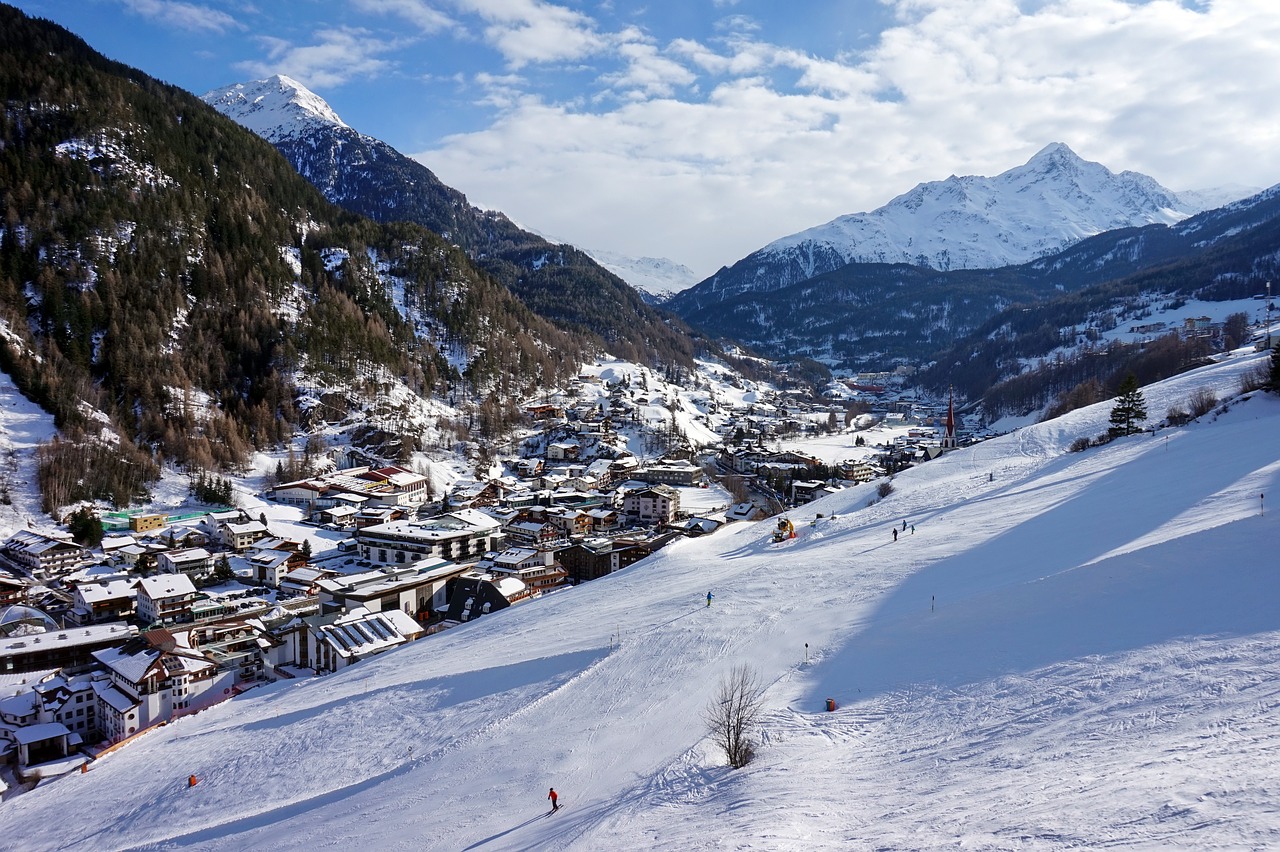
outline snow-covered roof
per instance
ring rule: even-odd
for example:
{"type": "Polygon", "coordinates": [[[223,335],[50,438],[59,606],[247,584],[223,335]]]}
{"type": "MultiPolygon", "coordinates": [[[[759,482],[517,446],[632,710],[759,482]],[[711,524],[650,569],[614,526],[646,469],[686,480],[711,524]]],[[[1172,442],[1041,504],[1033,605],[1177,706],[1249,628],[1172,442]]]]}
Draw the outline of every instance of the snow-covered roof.
{"type": "Polygon", "coordinates": [[[174,574],[159,574],[140,579],[136,583],[140,590],[153,600],[164,599],[195,594],[196,589],[190,577],[181,573],[174,574]]]}
{"type": "Polygon", "coordinates": [[[57,722],[52,722],[20,727],[14,733],[15,742],[24,745],[28,745],[57,737],[67,736],[71,733],[64,724],[57,722]]]}

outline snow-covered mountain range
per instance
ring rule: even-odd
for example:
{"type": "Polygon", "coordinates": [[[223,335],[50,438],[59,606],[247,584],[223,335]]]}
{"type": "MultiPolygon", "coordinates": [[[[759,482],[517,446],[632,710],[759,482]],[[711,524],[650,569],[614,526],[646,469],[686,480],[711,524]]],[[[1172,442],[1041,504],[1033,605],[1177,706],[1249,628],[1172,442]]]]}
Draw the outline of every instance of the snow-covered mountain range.
{"type": "Polygon", "coordinates": [[[739,292],[778,289],[853,263],[904,263],[941,270],[994,268],[1023,263],[1057,251],[1081,239],[1113,229],[1157,223],[1170,224],[1257,191],[1241,187],[1180,193],[1170,191],[1148,176],[1130,171],[1114,173],[1103,165],[1082,159],[1064,143],[1048,144],[1026,163],[993,177],[967,176],[923,183],[874,211],[843,216],[825,224],[777,240],[700,283],[689,295],[702,301],[727,299],[739,292]]]}
{"type": "Polygon", "coordinates": [[[686,266],[668,258],[632,257],[604,250],[586,249],[587,253],[598,263],[656,302],[661,302],[697,283],[696,274],[686,266]]]}
{"type": "MultiPolygon", "coordinates": [[[[429,168],[388,145],[345,124],[323,100],[291,77],[276,76],[263,80],[236,84],[205,93],[204,101],[272,143],[291,164],[331,202],[379,222],[409,221],[425,226],[461,248],[475,264],[496,278],[535,312],[563,328],[594,331],[614,355],[688,362],[693,347],[680,324],[645,302],[658,301],[628,285],[627,279],[571,245],[555,243],[517,224],[500,212],[473,207],[462,192],[443,183],[429,168]]],[[[650,284],[654,276],[650,273],[642,283],[650,284]]]]}

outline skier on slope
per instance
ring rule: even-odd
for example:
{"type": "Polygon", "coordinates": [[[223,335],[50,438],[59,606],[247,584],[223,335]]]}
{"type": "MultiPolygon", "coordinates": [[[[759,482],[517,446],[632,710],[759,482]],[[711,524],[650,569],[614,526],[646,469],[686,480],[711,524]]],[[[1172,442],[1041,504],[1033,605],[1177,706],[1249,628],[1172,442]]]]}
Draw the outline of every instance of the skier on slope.
{"type": "Polygon", "coordinates": [[[713,596],[712,592],[708,591],[706,598],[706,607],[710,607],[713,596]]]}
{"type": "Polygon", "coordinates": [[[558,795],[552,786],[549,793],[548,798],[551,802],[552,806],[552,811],[558,810],[558,795]]]}

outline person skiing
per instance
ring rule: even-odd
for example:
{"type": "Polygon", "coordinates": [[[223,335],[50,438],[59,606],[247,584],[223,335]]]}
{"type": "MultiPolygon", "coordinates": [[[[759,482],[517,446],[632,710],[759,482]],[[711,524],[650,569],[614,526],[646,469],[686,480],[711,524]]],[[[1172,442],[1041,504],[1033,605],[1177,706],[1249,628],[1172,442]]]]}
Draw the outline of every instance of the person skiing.
{"type": "Polygon", "coordinates": [[[713,596],[712,592],[708,591],[706,598],[706,607],[710,607],[713,596]]]}
{"type": "Polygon", "coordinates": [[[898,539],[898,530],[896,526],[892,530],[893,541],[896,542],[898,539]]]}
{"type": "Polygon", "coordinates": [[[552,786],[549,793],[548,798],[551,802],[552,806],[552,811],[558,810],[558,795],[552,786]]]}

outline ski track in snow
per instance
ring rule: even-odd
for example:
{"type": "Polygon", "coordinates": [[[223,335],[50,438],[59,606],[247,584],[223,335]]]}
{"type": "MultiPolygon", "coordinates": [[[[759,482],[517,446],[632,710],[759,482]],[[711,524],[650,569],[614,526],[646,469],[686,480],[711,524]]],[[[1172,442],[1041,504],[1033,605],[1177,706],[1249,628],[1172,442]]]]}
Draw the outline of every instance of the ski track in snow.
{"type": "MultiPolygon", "coordinates": [[[[317,681],[272,684],[150,734],[92,767],[0,806],[0,837],[23,837],[22,849],[420,849],[869,849],[1262,848],[1280,846],[1276,750],[1280,743],[1280,577],[1273,560],[1280,522],[1258,512],[1257,493],[1277,491],[1280,399],[1259,396],[1187,428],[1125,439],[1082,453],[1065,452],[1073,439],[1106,431],[1106,403],[952,454],[897,476],[894,493],[877,500],[874,482],[792,512],[799,538],[774,545],[771,522],[730,526],[710,537],[680,541],[619,574],[445,632],[317,681]],[[768,686],[756,761],[732,772],[708,743],[700,716],[722,675],[746,661],[768,686]],[[549,785],[561,792],[567,809],[545,820],[549,785]]],[[[1149,411],[1162,411],[1208,383],[1224,398],[1257,358],[1242,357],[1145,389],[1149,411]]]]}

